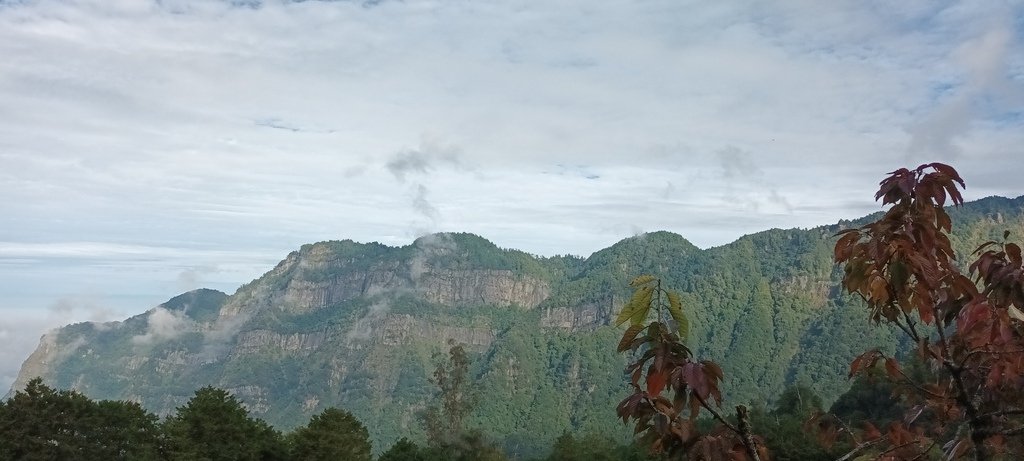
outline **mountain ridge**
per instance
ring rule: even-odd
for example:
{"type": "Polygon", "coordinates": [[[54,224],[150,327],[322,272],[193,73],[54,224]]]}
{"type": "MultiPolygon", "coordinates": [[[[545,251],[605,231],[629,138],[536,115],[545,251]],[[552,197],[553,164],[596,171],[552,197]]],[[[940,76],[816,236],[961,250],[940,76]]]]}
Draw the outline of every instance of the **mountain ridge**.
{"type": "MultiPolygon", "coordinates": [[[[54,386],[75,388],[93,397],[134,400],[161,414],[181,405],[195,388],[211,384],[234,392],[257,415],[281,427],[291,427],[327,406],[346,407],[368,424],[375,447],[388,446],[399,436],[424,437],[415,415],[432,398],[428,379],[435,355],[449,339],[467,344],[474,357],[473,378],[484,398],[469,423],[498,439],[509,449],[547,446],[561,430],[628,435],[610,411],[625,390],[621,373],[624,358],[614,352],[618,331],[607,324],[629,294],[627,281],[640,273],[653,273],[681,292],[691,323],[690,339],[698,355],[720,361],[727,374],[725,389],[730,401],[763,405],[792,383],[810,384],[829,401],[845,389],[848,360],[868,343],[893,352],[897,337],[885,328],[869,327],[855,300],[838,290],[838,272],[831,260],[831,241],[837,230],[863,223],[868,217],[807,229],[771,229],[744,236],[729,244],[702,250],[678,234],[661,231],[626,238],[585,258],[570,256],[541,257],[499,247],[483,237],[465,233],[430,234],[401,247],[341,240],[302,245],[265,274],[229,295],[205,288],[178,295],[144,313],[113,324],[73,324],[46,335],[24,364],[12,391],[37,375],[54,386]],[[828,333],[842,329],[843,339],[828,333]]],[[[992,196],[952,210],[958,254],[973,250],[973,241],[1000,237],[1004,228],[1024,235],[1024,196],[1013,199],[992,196]]]]}

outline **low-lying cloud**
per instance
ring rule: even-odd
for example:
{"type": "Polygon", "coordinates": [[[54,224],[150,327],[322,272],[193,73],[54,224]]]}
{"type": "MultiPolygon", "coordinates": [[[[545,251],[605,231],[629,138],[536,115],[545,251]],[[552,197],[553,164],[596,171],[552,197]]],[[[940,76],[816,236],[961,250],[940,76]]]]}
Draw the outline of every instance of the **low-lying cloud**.
{"type": "Polygon", "coordinates": [[[180,310],[172,311],[162,307],[157,307],[152,309],[147,317],[147,328],[144,334],[134,336],[132,339],[133,344],[140,345],[151,345],[155,343],[175,338],[189,331],[194,331],[195,327],[195,323],[185,315],[184,309],[180,310]]]}
{"type": "Polygon", "coordinates": [[[345,338],[346,342],[362,341],[370,339],[374,333],[374,328],[382,322],[390,310],[390,306],[385,300],[381,300],[372,304],[368,309],[367,313],[357,320],[356,320],[345,334],[345,338]]]}

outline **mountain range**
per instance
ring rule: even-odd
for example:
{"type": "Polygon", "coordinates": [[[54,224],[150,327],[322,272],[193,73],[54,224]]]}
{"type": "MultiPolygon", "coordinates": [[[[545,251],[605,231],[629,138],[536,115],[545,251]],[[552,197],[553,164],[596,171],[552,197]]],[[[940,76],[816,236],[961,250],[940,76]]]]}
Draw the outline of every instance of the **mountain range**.
{"type": "MultiPolygon", "coordinates": [[[[720,362],[727,376],[723,387],[729,404],[768,405],[789,385],[800,383],[813,388],[828,404],[848,388],[846,374],[851,359],[868,347],[899,350],[899,334],[883,326],[870,325],[860,301],[839,290],[841,271],[831,261],[835,233],[871,217],[809,229],[766,230],[718,247],[701,250],[676,233],[654,232],[630,237],[585,258],[574,256],[540,257],[498,246],[479,236],[462,233],[431,234],[402,247],[342,240],[303,245],[265,274],[230,294],[204,289],[187,292],[124,322],[72,324],[46,334],[22,367],[11,393],[38,375],[50,386],[76,389],[93,398],[133,400],[162,415],[185,403],[197,388],[210,384],[231,391],[257,416],[281,428],[292,428],[332,405],[349,410],[365,423],[377,450],[390,446],[398,437],[424,438],[418,415],[434,398],[429,377],[449,341],[465,344],[472,356],[472,383],[479,399],[468,425],[483,431],[514,455],[529,456],[549,446],[562,431],[629,437],[629,432],[614,416],[614,407],[628,392],[622,372],[627,357],[614,351],[621,331],[609,324],[630,293],[628,283],[634,276],[650,273],[680,292],[690,323],[689,344],[698,356],[720,362]]],[[[954,222],[953,243],[962,262],[978,244],[1011,231],[1011,240],[1024,234],[1024,198],[988,197],[950,211],[954,222]]]]}

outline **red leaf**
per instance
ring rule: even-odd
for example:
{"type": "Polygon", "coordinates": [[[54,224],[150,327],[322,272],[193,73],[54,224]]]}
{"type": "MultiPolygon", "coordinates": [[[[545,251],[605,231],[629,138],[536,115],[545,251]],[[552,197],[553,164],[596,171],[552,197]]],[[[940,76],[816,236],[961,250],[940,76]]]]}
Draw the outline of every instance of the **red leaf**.
{"type": "Polygon", "coordinates": [[[647,387],[648,393],[652,396],[660,395],[665,386],[669,374],[665,371],[655,372],[653,366],[649,371],[647,378],[647,387]]]}
{"type": "Polygon", "coordinates": [[[1015,267],[1021,266],[1022,262],[1021,248],[1017,245],[1013,243],[1009,243],[1005,245],[1005,250],[1010,261],[1015,267]]]}
{"type": "Polygon", "coordinates": [[[894,379],[899,377],[901,373],[897,361],[893,358],[886,358],[885,362],[885,366],[887,373],[889,377],[894,379]]]}

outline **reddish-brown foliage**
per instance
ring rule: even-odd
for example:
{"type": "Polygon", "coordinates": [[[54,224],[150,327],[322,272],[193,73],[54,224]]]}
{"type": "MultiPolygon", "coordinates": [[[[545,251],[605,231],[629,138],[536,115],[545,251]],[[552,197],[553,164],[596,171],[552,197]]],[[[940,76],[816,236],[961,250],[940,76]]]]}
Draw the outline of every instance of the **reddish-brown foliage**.
{"type": "Polygon", "coordinates": [[[862,227],[841,232],[835,247],[835,261],[844,265],[843,287],[866,300],[871,321],[895,324],[918,345],[917,353],[933,372],[928,381],[915,380],[905,374],[896,360],[873,349],[852,360],[850,377],[882,363],[889,378],[900,384],[901,397],[914,406],[903,423],[882,431],[872,428],[857,432],[824,415],[813,421],[827,442],[842,433],[854,436],[855,452],[870,448],[879,451],[878,459],[916,459],[932,449],[941,448],[948,460],[966,456],[985,461],[1000,452],[1021,454],[1020,436],[1024,433],[1024,395],[1020,392],[1024,385],[1024,273],[1020,247],[1014,243],[988,242],[978,248],[965,276],[957,264],[948,234],[953,225],[944,207],[948,199],[956,207],[964,202],[958,188],[965,184],[953,167],[935,162],[911,170],[899,169],[881,182],[876,198],[891,206],[880,219],[862,227]]]}

